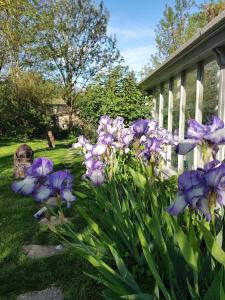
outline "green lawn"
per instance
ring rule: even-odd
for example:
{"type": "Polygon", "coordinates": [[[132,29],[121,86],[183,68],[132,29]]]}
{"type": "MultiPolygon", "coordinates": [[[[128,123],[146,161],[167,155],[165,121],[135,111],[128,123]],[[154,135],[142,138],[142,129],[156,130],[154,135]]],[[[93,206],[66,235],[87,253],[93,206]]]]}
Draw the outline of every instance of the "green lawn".
{"type": "MultiPolygon", "coordinates": [[[[94,270],[85,262],[72,253],[68,253],[33,261],[26,257],[22,250],[22,245],[27,244],[40,244],[44,245],[51,244],[56,245],[60,243],[56,238],[54,234],[44,227],[42,227],[34,220],[32,216],[39,208],[38,204],[30,197],[24,197],[13,193],[10,186],[13,180],[12,173],[13,154],[19,144],[7,141],[0,141],[0,300],[13,299],[20,294],[25,292],[44,289],[53,285],[60,286],[63,290],[65,299],[73,300],[76,299],[100,299],[101,288],[83,273],[85,271],[94,274],[94,270]]],[[[69,147],[69,141],[59,141],[56,145],[56,149],[52,150],[46,149],[46,141],[40,140],[28,142],[34,151],[35,157],[43,156],[48,157],[54,161],[55,169],[63,169],[71,167],[72,157],[69,147]]],[[[82,168],[80,158],[73,159],[72,171],[74,175],[74,181],[75,189],[79,189],[79,184],[82,168]]],[[[80,220],[76,213],[76,204],[72,209],[67,212],[76,226],[80,227],[80,220]]]]}

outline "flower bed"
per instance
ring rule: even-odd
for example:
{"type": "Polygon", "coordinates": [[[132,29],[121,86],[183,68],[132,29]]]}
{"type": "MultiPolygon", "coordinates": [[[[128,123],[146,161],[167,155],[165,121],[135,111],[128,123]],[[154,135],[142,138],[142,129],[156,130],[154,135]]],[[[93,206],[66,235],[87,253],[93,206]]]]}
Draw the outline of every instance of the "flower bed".
{"type": "MultiPolygon", "coordinates": [[[[100,118],[97,143],[93,145],[82,135],[74,147],[81,147],[85,158],[86,172],[83,177],[87,190],[93,194],[85,207],[80,199],[76,202],[76,208],[89,225],[89,231],[81,233],[74,232],[73,224],[67,223],[57,228],[56,232],[67,247],[90,262],[101,273],[99,277],[88,274],[106,286],[104,297],[110,299],[225,299],[224,279],[225,256],[223,241],[225,179],[225,165],[215,159],[220,145],[225,143],[225,134],[224,123],[217,117],[213,117],[209,124],[203,125],[193,120],[189,121],[186,139],[178,144],[177,138],[163,128],[159,128],[156,121],[139,119],[128,127],[124,126],[123,119],[119,117],[113,120],[106,116],[100,118]],[[175,147],[178,154],[184,155],[198,146],[201,150],[204,167],[184,172],[179,176],[177,185],[177,177],[166,179],[161,175],[161,169],[167,158],[168,147],[175,147]]],[[[50,178],[54,175],[48,175],[43,184],[71,204],[74,199],[71,192],[71,185],[63,181],[55,189],[50,178]],[[63,193],[65,186],[68,193],[68,200],[63,193]]],[[[27,175],[37,186],[28,191],[35,195],[40,187],[39,179],[32,172],[37,168],[32,166],[27,175]]],[[[19,185],[22,189],[15,189],[16,184],[13,185],[15,190],[23,193],[27,178],[19,185]]]]}

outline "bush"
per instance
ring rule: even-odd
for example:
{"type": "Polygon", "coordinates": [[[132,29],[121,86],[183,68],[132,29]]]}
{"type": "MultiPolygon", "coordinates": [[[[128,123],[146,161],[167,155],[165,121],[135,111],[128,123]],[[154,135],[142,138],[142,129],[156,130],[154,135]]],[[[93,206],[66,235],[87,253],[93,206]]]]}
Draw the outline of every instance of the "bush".
{"type": "Polygon", "coordinates": [[[98,78],[95,84],[89,86],[87,90],[77,99],[77,107],[80,113],[80,117],[90,124],[96,127],[100,115],[107,115],[113,118],[119,115],[128,123],[130,123],[138,118],[148,118],[151,116],[152,104],[150,96],[141,91],[137,84],[137,81],[133,73],[128,71],[125,67],[120,66],[115,68],[108,74],[104,74],[98,78]]]}
{"type": "Polygon", "coordinates": [[[26,137],[40,136],[46,133],[46,129],[51,123],[51,119],[48,112],[48,104],[53,96],[54,98],[54,86],[49,82],[44,80],[39,74],[26,72],[12,72],[8,78],[0,84],[0,136],[12,136],[17,137],[21,136],[26,137]]]}

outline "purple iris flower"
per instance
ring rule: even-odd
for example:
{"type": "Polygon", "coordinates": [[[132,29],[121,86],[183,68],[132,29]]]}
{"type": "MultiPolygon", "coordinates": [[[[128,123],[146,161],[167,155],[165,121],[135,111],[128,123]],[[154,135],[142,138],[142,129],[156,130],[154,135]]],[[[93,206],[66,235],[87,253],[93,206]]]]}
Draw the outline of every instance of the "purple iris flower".
{"type": "Polygon", "coordinates": [[[33,163],[27,170],[27,175],[22,181],[13,182],[12,186],[13,192],[20,193],[26,195],[32,195],[37,201],[41,202],[47,199],[52,195],[57,193],[61,195],[62,200],[67,201],[67,206],[70,207],[72,202],[76,200],[76,197],[72,195],[71,188],[72,190],[72,177],[68,170],[63,171],[59,171],[54,173],[50,173],[53,169],[53,162],[47,158],[36,158],[33,163]]]}
{"type": "Polygon", "coordinates": [[[162,152],[162,148],[161,141],[155,137],[143,139],[144,135],[142,138],[142,140],[146,140],[143,142],[144,148],[144,150],[140,152],[141,153],[137,156],[141,157],[144,156],[146,160],[148,160],[153,156],[157,155],[157,154],[162,152]]]}
{"type": "Polygon", "coordinates": [[[113,144],[111,143],[115,140],[113,135],[111,134],[104,134],[100,136],[99,135],[98,142],[100,143],[108,145],[113,144]]]}
{"type": "Polygon", "coordinates": [[[49,179],[51,186],[55,189],[53,190],[59,191],[62,189],[67,188],[71,188],[72,184],[72,176],[68,170],[64,170],[66,171],[57,171],[49,175],[49,179]]]}
{"type": "Polygon", "coordinates": [[[118,127],[116,128],[120,129],[124,127],[124,118],[123,118],[119,116],[115,118],[112,123],[113,123],[113,126],[118,127]]]}
{"type": "Polygon", "coordinates": [[[149,120],[148,123],[148,132],[146,133],[150,134],[156,130],[158,126],[158,122],[154,120],[149,120]]]}
{"type": "Polygon", "coordinates": [[[111,121],[110,116],[109,118],[106,114],[105,116],[102,116],[99,121],[99,124],[102,125],[106,125],[110,123],[111,121]]]}
{"type": "Polygon", "coordinates": [[[92,151],[92,155],[95,156],[100,156],[105,153],[107,149],[107,145],[106,144],[98,143],[93,147],[92,151]]]}
{"type": "Polygon", "coordinates": [[[26,169],[26,174],[31,176],[39,178],[40,177],[48,175],[53,169],[53,163],[50,159],[43,157],[42,157],[34,160],[31,166],[26,169]]]}
{"type": "Polygon", "coordinates": [[[184,210],[187,205],[192,209],[197,209],[203,213],[208,221],[210,221],[212,217],[212,209],[220,207],[225,205],[225,165],[216,160],[211,162],[203,169],[196,169],[198,170],[184,172],[178,179],[178,191],[177,196],[175,202],[170,205],[167,210],[170,214],[176,216],[184,210]]]}
{"type": "Polygon", "coordinates": [[[119,141],[123,143],[126,147],[128,147],[134,139],[134,134],[130,128],[126,128],[121,131],[119,141]]]}
{"type": "Polygon", "coordinates": [[[177,147],[177,153],[183,155],[187,154],[189,152],[194,149],[197,145],[201,145],[205,144],[209,146],[215,151],[219,150],[218,149],[217,145],[220,145],[225,144],[225,133],[224,122],[217,117],[218,116],[213,116],[209,124],[203,125],[199,123],[195,120],[189,120],[188,123],[188,127],[186,135],[186,139],[180,142],[177,147]]]}
{"type": "Polygon", "coordinates": [[[85,166],[86,164],[87,170],[86,174],[95,186],[100,186],[104,181],[105,180],[104,173],[105,164],[103,164],[103,162],[99,160],[98,160],[89,159],[84,162],[85,166]]]}
{"type": "Polygon", "coordinates": [[[152,162],[154,161],[156,164],[161,161],[161,158],[166,159],[166,146],[175,144],[173,135],[163,128],[158,128],[158,124],[155,120],[139,119],[133,122],[131,126],[127,128],[124,125],[124,120],[122,117],[118,117],[113,120],[106,116],[100,117],[100,119],[97,131],[98,137],[96,145],[92,145],[88,142],[83,146],[85,159],[86,159],[84,163],[87,169],[85,178],[89,177],[90,180],[97,186],[101,185],[104,181],[105,169],[106,165],[110,165],[115,154],[119,151],[120,153],[127,154],[132,149],[135,154],[146,161],[152,158],[152,162]]]}
{"type": "Polygon", "coordinates": [[[78,137],[78,142],[73,144],[72,143],[72,147],[76,149],[76,148],[85,147],[87,143],[88,144],[89,144],[89,140],[88,140],[82,135],[78,137]]]}
{"type": "Polygon", "coordinates": [[[49,175],[49,180],[50,184],[54,190],[54,193],[56,193],[60,194],[62,200],[66,201],[67,203],[67,207],[71,207],[72,201],[73,203],[76,199],[76,198],[74,195],[73,196],[71,191],[72,187],[72,182],[73,178],[69,171],[67,170],[63,170],[65,171],[58,171],[53,173],[49,175]]]}
{"type": "Polygon", "coordinates": [[[42,201],[48,198],[53,192],[53,190],[48,181],[47,176],[53,169],[53,162],[47,158],[37,158],[30,167],[27,168],[26,172],[27,176],[22,180],[13,182],[12,186],[12,190],[17,193],[20,193],[26,195],[31,195],[31,194],[35,197],[37,201],[42,201]]]}
{"type": "Polygon", "coordinates": [[[206,212],[204,208],[207,201],[208,192],[208,188],[202,181],[201,176],[204,171],[197,169],[199,170],[186,171],[179,177],[178,182],[178,191],[175,202],[170,205],[167,210],[170,214],[176,216],[184,210],[187,205],[192,209],[199,208],[205,215],[207,219],[210,219],[209,211],[206,212]]]}
{"type": "Polygon", "coordinates": [[[138,137],[140,137],[140,136],[145,134],[146,132],[147,134],[148,129],[148,125],[149,121],[145,119],[140,119],[136,120],[131,126],[131,129],[134,134],[138,137]]]}

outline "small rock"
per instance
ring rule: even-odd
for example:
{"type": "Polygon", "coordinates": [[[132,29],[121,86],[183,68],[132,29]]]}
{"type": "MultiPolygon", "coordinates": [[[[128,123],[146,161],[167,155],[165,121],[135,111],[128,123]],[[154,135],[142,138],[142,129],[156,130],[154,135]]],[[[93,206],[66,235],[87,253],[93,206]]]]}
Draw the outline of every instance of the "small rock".
{"type": "Polygon", "coordinates": [[[64,299],[63,294],[60,288],[52,287],[41,291],[27,292],[29,293],[22,294],[17,297],[17,300],[62,300],[64,299]]]}
{"type": "Polygon", "coordinates": [[[32,244],[30,245],[24,245],[23,248],[29,258],[33,259],[37,259],[47,257],[54,255],[60,254],[64,252],[65,250],[64,248],[60,249],[57,249],[56,246],[48,246],[36,245],[32,244]]]}
{"type": "Polygon", "coordinates": [[[56,249],[59,250],[63,250],[64,249],[63,245],[60,244],[56,246],[56,249]]]}

